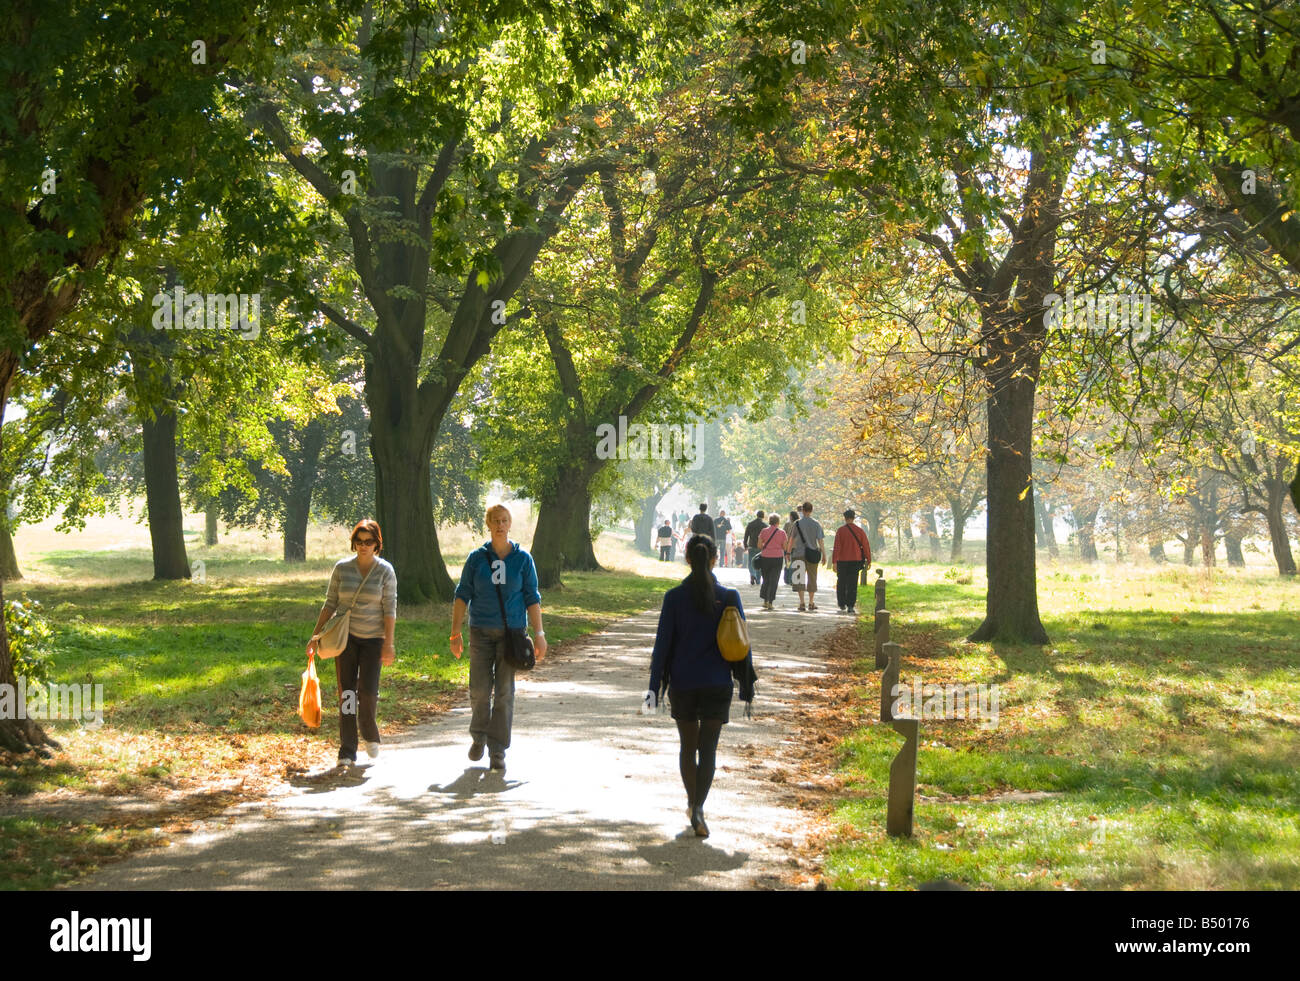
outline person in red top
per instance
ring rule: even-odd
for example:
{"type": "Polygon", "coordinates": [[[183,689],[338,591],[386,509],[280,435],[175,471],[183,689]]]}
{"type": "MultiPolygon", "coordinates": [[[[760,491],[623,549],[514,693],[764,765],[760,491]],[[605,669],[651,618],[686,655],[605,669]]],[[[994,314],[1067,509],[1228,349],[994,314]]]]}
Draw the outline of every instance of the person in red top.
{"type": "Polygon", "coordinates": [[[869,569],[871,564],[871,551],[867,533],[853,521],[857,515],[853,509],[848,509],[843,512],[845,523],[836,531],[830,561],[835,565],[837,576],[837,599],[840,613],[856,614],[856,601],[860,574],[864,568],[869,569]]]}

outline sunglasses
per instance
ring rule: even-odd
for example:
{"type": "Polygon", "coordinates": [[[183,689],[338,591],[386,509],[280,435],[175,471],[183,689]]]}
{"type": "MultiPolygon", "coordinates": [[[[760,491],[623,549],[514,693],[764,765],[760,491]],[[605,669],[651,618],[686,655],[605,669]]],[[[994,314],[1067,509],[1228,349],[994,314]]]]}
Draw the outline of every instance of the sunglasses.
{"type": "Polygon", "coordinates": [[[373,546],[376,544],[376,540],[372,538],[358,538],[353,540],[355,545],[362,546],[373,546]]]}

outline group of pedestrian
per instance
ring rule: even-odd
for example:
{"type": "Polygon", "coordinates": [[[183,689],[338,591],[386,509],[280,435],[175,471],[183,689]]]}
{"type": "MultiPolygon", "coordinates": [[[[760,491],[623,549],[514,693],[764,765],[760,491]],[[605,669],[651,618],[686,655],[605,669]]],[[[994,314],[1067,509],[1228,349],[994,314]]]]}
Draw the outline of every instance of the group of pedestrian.
{"type": "Polygon", "coordinates": [[[662,518],[662,523],[657,526],[655,537],[655,544],[659,551],[659,557],[661,561],[676,561],[678,550],[684,551],[688,540],[693,532],[691,524],[687,522],[686,517],[679,517],[675,511],[670,518],[662,518]]]}
{"type": "MultiPolygon", "coordinates": [[[[532,626],[535,659],[544,659],[547,647],[542,621],[536,567],[530,554],[508,538],[512,515],[503,505],[495,505],[485,513],[491,539],[467,557],[453,601],[449,642],[451,654],[460,660],[464,652],[463,625],[468,611],[470,632],[469,690],[471,705],[469,759],[478,761],[488,749],[490,769],[505,770],[505,750],[510,746],[514,703],[514,668],[506,658],[506,632],[532,626]]],[[[336,766],[343,769],[357,764],[358,728],[368,757],[377,758],[382,743],[376,720],[381,667],[393,664],[397,580],[392,565],[378,556],[384,546],[378,523],[367,518],[354,526],[351,538],[352,557],[339,560],[333,568],[325,602],[306,650],[309,660],[317,655],[324,625],[338,612],[348,616],[346,645],[335,661],[340,713],[340,747],[336,766]],[[351,595],[348,607],[339,612],[339,595],[351,595]]]]}
{"type": "MultiPolygon", "coordinates": [[[[713,536],[696,533],[684,544],[691,574],[665,594],[651,659],[649,685],[642,705],[654,708],[666,697],[679,732],[679,769],[686,793],[691,826],[698,838],[709,835],[702,810],[713,781],[720,730],[728,721],[735,680],[749,716],[756,679],[751,648],[740,662],[723,658],[717,635],[726,607],[735,607],[742,621],[745,617],[739,592],[721,586],[712,572],[719,555],[713,536]]],[[[491,770],[503,771],[511,742],[516,671],[506,656],[507,632],[532,628],[535,657],[539,663],[547,651],[536,568],[531,555],[509,537],[512,517],[505,505],[493,505],[484,516],[491,538],[466,558],[451,609],[450,652],[459,660],[464,652],[463,626],[469,617],[470,760],[479,761],[487,750],[491,770]]],[[[347,642],[335,660],[340,712],[338,770],[355,766],[360,741],[370,759],[377,758],[382,743],[377,717],[381,667],[394,664],[397,581],[393,566],[379,556],[384,544],[378,523],[368,518],[353,526],[350,557],[339,560],[332,570],[326,598],[306,650],[310,662],[317,654],[326,628],[335,616],[347,616],[347,642]],[[340,597],[351,598],[340,611],[340,597]]]]}
{"type": "Polygon", "coordinates": [[[798,594],[800,612],[817,610],[818,569],[823,565],[835,567],[838,612],[856,614],[857,590],[861,574],[871,563],[870,543],[866,533],[856,522],[856,512],[850,508],[843,511],[844,523],[836,532],[830,554],[826,555],[823,526],[812,515],[812,502],[804,501],[799,510],[792,510],[783,527],[777,514],[766,515],[761,509],[745,527],[744,544],[749,560],[750,585],[760,585],[760,597],[764,610],[774,610],[778,587],[783,580],[798,594]]]}

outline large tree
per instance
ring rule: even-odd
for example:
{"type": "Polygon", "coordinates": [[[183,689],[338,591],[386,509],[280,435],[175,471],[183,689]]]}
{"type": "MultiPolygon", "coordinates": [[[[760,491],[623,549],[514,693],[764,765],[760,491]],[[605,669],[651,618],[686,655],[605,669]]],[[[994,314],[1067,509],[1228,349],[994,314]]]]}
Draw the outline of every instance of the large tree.
{"type": "MultiPolygon", "coordinates": [[[[853,216],[832,211],[826,193],[806,194],[806,179],[785,169],[771,146],[739,135],[718,112],[733,56],[723,46],[640,114],[616,105],[598,113],[608,162],[572,205],[569,226],[552,240],[521,295],[545,341],[550,363],[536,357],[534,340],[517,332],[493,359],[491,375],[496,395],[483,420],[503,479],[541,501],[532,551],[543,584],[555,584],[563,570],[597,568],[589,524],[594,481],[628,453],[659,452],[647,439],[619,443],[628,426],[663,424],[675,432],[733,402],[755,406],[756,413],[815,359],[834,331],[835,322],[811,285],[827,263],[832,230],[844,237],[853,216]],[[773,332],[794,329],[805,356],[794,368],[773,353],[773,332]]],[[[662,447],[682,464],[684,448],[662,447]]],[[[691,462],[682,479],[690,483],[698,472],[691,462]]]]}
{"type": "Polygon", "coordinates": [[[463,11],[450,3],[368,3],[354,21],[347,45],[286,52],[280,86],[247,86],[241,93],[249,124],[330,207],[323,234],[338,240],[345,260],[323,284],[303,276],[296,282],[305,308],[361,343],[379,519],[385,533],[386,555],[397,569],[400,598],[408,603],[450,598],[453,587],[438,549],[428,465],[439,426],[463,381],[487,353],[494,337],[510,322],[528,315],[513,301],[543,247],[561,226],[568,204],[604,162],[591,152],[594,121],[584,108],[603,94],[626,87],[612,69],[635,57],[646,74],[691,26],[689,13],[677,17],[655,7],[626,9],[593,2],[562,6],[527,2],[463,11]],[[654,46],[642,43],[645,31],[671,27],[654,46]]]}
{"type": "MultiPolygon", "coordinates": [[[[0,210],[0,412],[7,400],[15,374],[39,355],[39,345],[75,306],[87,282],[118,252],[143,201],[167,182],[181,179],[194,165],[197,146],[207,145],[211,115],[224,71],[261,78],[277,42],[293,43],[303,32],[326,33],[337,12],[310,4],[269,0],[255,9],[234,0],[182,6],[160,18],[155,8],[128,4],[113,7],[62,0],[37,3],[23,0],[8,5],[0,16],[0,47],[6,54],[0,73],[0,180],[6,202],[0,210]]],[[[0,720],[0,746],[16,749],[43,744],[47,737],[34,720],[0,720]]],[[[0,623],[0,684],[15,683],[7,640],[0,623]]]]}

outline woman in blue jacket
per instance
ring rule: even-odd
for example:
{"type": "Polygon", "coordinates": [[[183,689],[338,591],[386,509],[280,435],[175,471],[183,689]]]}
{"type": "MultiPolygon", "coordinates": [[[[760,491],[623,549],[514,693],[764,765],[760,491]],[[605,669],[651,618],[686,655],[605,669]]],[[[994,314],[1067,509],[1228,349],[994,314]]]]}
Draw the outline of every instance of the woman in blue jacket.
{"type": "Polygon", "coordinates": [[[688,799],[688,813],[696,836],[707,837],[709,833],[702,810],[713,779],[721,727],[728,722],[733,689],[733,676],[740,684],[740,699],[746,703],[745,716],[750,717],[755,678],[751,650],[742,662],[725,661],[715,639],[725,606],[733,604],[744,618],[739,592],[721,586],[711,572],[717,560],[717,547],[710,537],[696,533],[686,544],[686,557],[692,572],[680,585],[666,592],[656,634],[646,705],[655,706],[666,689],[680,738],[680,771],[688,799]]]}

